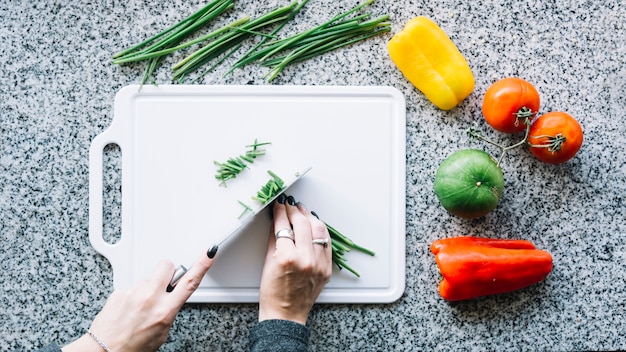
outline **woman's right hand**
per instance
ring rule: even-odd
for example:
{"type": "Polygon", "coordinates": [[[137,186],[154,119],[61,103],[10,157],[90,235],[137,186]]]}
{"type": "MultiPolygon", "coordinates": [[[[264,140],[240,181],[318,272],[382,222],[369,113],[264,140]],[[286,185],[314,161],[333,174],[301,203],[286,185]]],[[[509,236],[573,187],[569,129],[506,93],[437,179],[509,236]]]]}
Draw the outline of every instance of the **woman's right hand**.
{"type": "Polygon", "coordinates": [[[274,319],[290,320],[305,325],[309,313],[320,293],[332,274],[332,251],[329,234],[325,224],[292,197],[281,195],[273,206],[274,223],[269,239],[267,253],[261,279],[259,303],[259,321],[274,319]],[[276,238],[276,232],[283,230],[293,230],[294,241],[287,237],[276,238]],[[322,240],[327,239],[327,245],[313,243],[314,239],[322,240]]]}
{"type": "Polygon", "coordinates": [[[63,352],[76,352],[104,351],[95,339],[99,339],[109,348],[113,351],[156,351],[166,339],[177,314],[183,305],[200,284],[204,276],[213,263],[215,252],[212,248],[207,253],[202,255],[198,260],[181,279],[171,292],[166,291],[175,270],[173,263],[166,261],[161,261],[149,279],[136,283],[130,290],[115,291],[111,294],[103,308],[93,321],[89,330],[95,338],[86,334],[72,343],[62,348],[63,352]]]}

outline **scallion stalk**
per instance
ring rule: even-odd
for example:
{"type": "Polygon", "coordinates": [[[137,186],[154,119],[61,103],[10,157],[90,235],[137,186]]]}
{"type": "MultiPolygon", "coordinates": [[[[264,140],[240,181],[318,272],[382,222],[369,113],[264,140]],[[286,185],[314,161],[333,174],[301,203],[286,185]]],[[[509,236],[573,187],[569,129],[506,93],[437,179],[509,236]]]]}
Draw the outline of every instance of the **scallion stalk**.
{"type": "Polygon", "coordinates": [[[282,23],[291,18],[291,13],[298,8],[299,2],[295,1],[288,5],[281,7],[248,22],[238,26],[234,26],[228,31],[203,47],[194,52],[173,66],[173,78],[180,80],[206,63],[217,57],[218,55],[227,51],[263,28],[276,23],[282,23]]]}
{"type": "Polygon", "coordinates": [[[270,36],[274,36],[295,16],[304,6],[309,0],[302,0],[299,4],[291,13],[288,18],[279,25],[273,30],[269,34],[269,36],[264,37],[258,44],[251,49],[246,52],[240,59],[238,59],[224,75],[225,76],[231,73],[236,69],[250,62],[249,57],[255,53],[261,46],[263,46],[270,37],[270,36]]]}
{"type": "Polygon", "coordinates": [[[364,29],[357,28],[345,31],[345,33],[339,32],[337,34],[318,41],[312,42],[307,45],[294,49],[287,55],[270,62],[265,62],[261,65],[272,67],[266,75],[269,81],[275,79],[282,70],[289,65],[309,59],[368,38],[390,30],[390,26],[388,22],[381,22],[381,27],[373,26],[363,27],[364,29]]]}
{"type": "Polygon", "coordinates": [[[318,26],[283,39],[268,42],[258,47],[256,51],[248,54],[233,65],[227,74],[237,68],[257,60],[264,66],[268,66],[271,70],[264,76],[270,81],[276,78],[283,69],[288,66],[360,41],[390,30],[389,16],[381,16],[372,20],[367,20],[371,14],[362,14],[349,18],[345,18],[373,2],[373,0],[368,0],[350,10],[340,14],[318,26]],[[278,53],[289,52],[278,57],[278,53]]]}
{"type": "MultiPolygon", "coordinates": [[[[354,249],[374,257],[375,252],[359,245],[341,233],[329,224],[324,222],[331,238],[332,260],[339,269],[345,269],[354,274],[355,276],[360,277],[359,273],[348,265],[344,255],[354,249]]],[[[317,218],[319,216],[314,213],[317,218]]]]}
{"type": "Polygon", "coordinates": [[[163,49],[157,51],[143,52],[130,56],[127,56],[114,60],[114,63],[119,64],[150,59],[167,55],[194,45],[218,36],[231,29],[249,21],[249,17],[245,16],[227,25],[195,39],[176,46],[163,49]]]}
{"type": "Polygon", "coordinates": [[[171,27],[144,41],[114,55],[113,62],[120,65],[132,62],[148,61],[141,81],[142,85],[150,79],[159,65],[163,62],[164,57],[177,51],[208,41],[210,42],[196,50],[172,66],[172,80],[181,82],[191,73],[213,60],[217,61],[195,78],[194,82],[203,77],[241,48],[243,41],[251,36],[259,36],[263,38],[235,62],[225,74],[230,74],[236,69],[254,62],[258,62],[269,69],[265,76],[271,82],[288,66],[366,39],[390,30],[389,16],[382,16],[369,21],[370,14],[352,15],[375,1],[368,0],[345,12],[338,14],[322,24],[283,39],[277,39],[277,34],[304,6],[309,0],[296,0],[286,6],[277,8],[252,20],[248,17],[244,17],[218,29],[187,42],[182,42],[187,38],[223,12],[233,7],[234,0],[214,0],[200,10],[171,27]],[[263,29],[275,24],[275,29],[266,34],[263,29]]]}
{"type": "Polygon", "coordinates": [[[123,51],[114,54],[113,58],[116,59],[130,55],[138,51],[145,46],[155,42],[157,43],[166,41],[164,40],[158,40],[165,36],[170,37],[175,36],[183,30],[200,19],[209,12],[217,7],[222,3],[226,2],[232,4],[233,0],[215,0],[208,4],[195,13],[163,31],[123,51]]]}
{"type": "Polygon", "coordinates": [[[203,72],[195,78],[191,83],[195,83],[201,79],[209,73],[224,61],[234,54],[235,52],[241,48],[242,44],[240,42],[240,44],[231,49],[228,53],[224,54],[223,57],[216,62],[203,72]]]}
{"type": "Polygon", "coordinates": [[[374,2],[374,0],[369,0],[365,2],[348,11],[334,17],[330,20],[318,26],[292,37],[288,40],[259,59],[261,62],[273,55],[283,50],[287,46],[292,43],[302,39],[310,35],[315,32],[325,28],[329,26],[334,22],[346,17],[353,13],[374,2]]]}
{"type": "Polygon", "coordinates": [[[170,48],[175,47],[182,41],[204,26],[225,11],[233,7],[234,0],[215,0],[190,16],[171,27],[144,41],[114,55],[112,60],[116,64],[121,64],[134,61],[139,61],[148,60],[141,83],[143,85],[153,74],[157,67],[163,60],[163,56],[173,52],[170,48]]]}

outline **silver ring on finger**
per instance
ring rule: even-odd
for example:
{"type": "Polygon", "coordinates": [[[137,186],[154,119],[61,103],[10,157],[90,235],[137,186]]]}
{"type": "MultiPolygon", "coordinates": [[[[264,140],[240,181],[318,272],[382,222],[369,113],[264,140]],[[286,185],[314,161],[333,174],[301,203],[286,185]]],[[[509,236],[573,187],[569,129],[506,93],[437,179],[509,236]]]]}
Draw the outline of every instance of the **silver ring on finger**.
{"type": "Polygon", "coordinates": [[[275,237],[277,241],[280,238],[287,238],[291,240],[291,241],[295,243],[295,236],[291,228],[284,228],[279,230],[275,233],[275,237]]]}
{"type": "Polygon", "coordinates": [[[320,239],[313,239],[312,242],[314,244],[320,245],[324,247],[325,248],[327,248],[329,243],[329,239],[327,236],[326,238],[320,239]]]}

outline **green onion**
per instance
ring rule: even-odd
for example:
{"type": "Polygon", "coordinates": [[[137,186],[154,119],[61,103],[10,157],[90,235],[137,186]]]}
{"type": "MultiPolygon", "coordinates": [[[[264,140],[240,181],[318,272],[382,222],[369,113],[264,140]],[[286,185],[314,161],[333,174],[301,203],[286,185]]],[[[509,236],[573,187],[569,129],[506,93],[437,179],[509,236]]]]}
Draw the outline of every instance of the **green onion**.
{"type": "Polygon", "coordinates": [[[227,25],[195,39],[176,46],[170,47],[156,51],[143,51],[135,54],[122,57],[114,60],[113,63],[120,64],[151,59],[161,57],[202,42],[212,38],[217,37],[237,26],[245,23],[249,21],[250,17],[243,17],[227,25]]]}
{"type": "Polygon", "coordinates": [[[237,202],[244,207],[244,209],[242,213],[238,216],[238,219],[241,219],[246,213],[251,212],[253,211],[251,207],[244,203],[240,201],[237,202]]]}
{"type": "MultiPolygon", "coordinates": [[[[217,38],[191,54],[173,66],[173,79],[181,81],[190,73],[196,70],[201,66],[214,59],[223,53],[227,51],[252,35],[259,35],[259,30],[270,25],[278,23],[283,24],[292,18],[292,13],[299,8],[299,2],[295,1],[288,5],[278,8],[259,17],[237,26],[227,26],[223,28],[228,30],[217,38]]],[[[262,36],[273,38],[273,35],[262,36]]]]}
{"type": "Polygon", "coordinates": [[[172,52],[170,49],[191,35],[228,9],[231,9],[234,5],[234,0],[214,0],[190,16],[176,24],[148,39],[137,44],[126,50],[116,53],[113,57],[113,63],[120,64],[135,61],[149,60],[145,70],[141,83],[144,84],[153,74],[157,67],[162,61],[164,56],[172,52]]]}
{"type": "Polygon", "coordinates": [[[280,40],[271,41],[257,47],[255,51],[249,52],[234,64],[226,74],[230,73],[235,69],[258,60],[262,65],[271,68],[265,76],[270,82],[276,78],[285,67],[326,53],[369,38],[390,30],[389,16],[385,15],[369,21],[365,21],[371,15],[367,14],[357,15],[350,19],[344,19],[357,11],[374,2],[374,0],[369,0],[349,10],[336,16],[321,25],[280,40]],[[287,52],[281,56],[277,55],[287,52]]]}
{"type": "Polygon", "coordinates": [[[247,148],[252,148],[253,151],[256,151],[258,147],[267,145],[271,145],[271,142],[264,142],[260,143],[255,139],[254,143],[250,145],[246,145],[247,148]]]}
{"type": "Polygon", "coordinates": [[[261,188],[257,193],[256,196],[253,196],[252,199],[259,202],[264,205],[281,192],[284,188],[284,181],[280,177],[270,170],[266,171],[271,177],[261,188]]]}
{"type": "Polygon", "coordinates": [[[327,223],[325,223],[331,237],[333,262],[341,269],[346,269],[358,277],[360,277],[359,273],[349,266],[346,259],[344,258],[344,254],[351,251],[352,249],[360,251],[371,256],[375,256],[375,252],[358,245],[327,223]]]}
{"type": "Polygon", "coordinates": [[[369,0],[342,14],[338,15],[334,17],[330,20],[316,27],[306,31],[300,33],[285,40],[277,47],[273,49],[259,60],[262,61],[282,50],[287,46],[304,38],[312,34],[329,26],[334,22],[339,20],[353,13],[370,4],[374,2],[374,0],[369,0]]]}
{"type": "Polygon", "coordinates": [[[304,6],[309,0],[303,0],[292,12],[289,17],[268,34],[270,36],[265,36],[257,45],[248,51],[223,75],[225,76],[231,73],[236,69],[244,65],[249,62],[248,59],[251,55],[257,51],[257,49],[264,45],[266,41],[270,38],[274,36],[295,16],[304,6]]]}
{"type": "MultiPolygon", "coordinates": [[[[297,36],[301,36],[299,34],[277,41],[271,42],[267,44],[261,43],[256,47],[235,63],[228,73],[233,71],[233,70],[251,62],[258,61],[276,48],[282,45],[283,42],[297,36]],[[260,49],[258,48],[264,45],[264,48],[260,49]]],[[[285,47],[284,49],[290,49],[302,44],[314,41],[320,38],[320,35],[328,34],[328,32],[332,32],[337,29],[347,24],[353,25],[356,23],[354,18],[350,20],[338,23],[330,28],[323,29],[305,38],[295,42],[285,47]]],[[[363,18],[370,15],[361,15],[356,18],[363,18]]]]}
{"type": "Polygon", "coordinates": [[[333,241],[350,248],[358,250],[371,256],[375,256],[375,252],[365,248],[355,243],[347,237],[342,234],[334,228],[328,224],[326,224],[330,234],[333,241]]]}
{"type": "Polygon", "coordinates": [[[277,8],[255,19],[245,16],[211,32],[186,42],[184,40],[196,32],[225,11],[234,7],[234,0],[214,0],[198,11],[173,26],[144,41],[114,55],[113,63],[122,65],[131,62],[146,61],[146,67],[141,81],[141,85],[152,79],[154,73],[167,55],[200,43],[210,41],[172,66],[172,79],[180,83],[193,72],[212,61],[217,61],[194,78],[192,82],[197,82],[238,51],[242,46],[243,41],[252,36],[261,36],[261,40],[234,63],[224,76],[245,65],[256,62],[270,69],[264,76],[268,81],[274,80],[286,67],[375,36],[381,33],[390,31],[389,16],[382,16],[368,22],[369,14],[352,15],[375,1],[368,0],[347,11],[337,15],[320,25],[283,39],[277,39],[277,33],[304,7],[308,0],[294,1],[289,5],[277,8]],[[267,34],[262,31],[270,25],[275,25],[274,30],[267,34]]]}
{"type": "Polygon", "coordinates": [[[192,83],[196,83],[205,76],[209,73],[211,72],[219,65],[224,61],[234,54],[240,48],[241,48],[242,44],[239,44],[233,48],[227,53],[219,60],[212,65],[202,73],[195,78],[192,82],[192,83]]]}
{"type": "Polygon", "coordinates": [[[342,34],[338,32],[327,38],[294,48],[289,54],[275,59],[272,61],[261,63],[265,66],[270,66],[270,71],[264,76],[270,81],[276,78],[284,68],[295,63],[301,62],[337,49],[363,40],[377,35],[390,30],[390,23],[380,21],[380,28],[376,27],[365,27],[364,29],[356,28],[350,33],[342,34]]]}
{"type": "Polygon", "coordinates": [[[155,48],[167,46],[167,44],[178,40],[190,34],[193,29],[197,29],[199,25],[207,22],[217,16],[216,10],[225,10],[233,7],[233,0],[215,0],[192,15],[167,29],[150,38],[123,51],[117,53],[112,57],[115,59],[137,55],[142,52],[150,52],[155,48]],[[141,49],[151,43],[154,43],[146,49],[141,49]]]}
{"type": "MultiPolygon", "coordinates": [[[[293,48],[301,47],[305,44],[309,44],[305,48],[313,48],[296,60],[291,59],[294,62],[299,62],[322,54],[376,35],[380,34],[381,31],[388,31],[390,23],[386,20],[390,18],[387,16],[382,16],[366,23],[356,24],[349,28],[343,29],[333,33],[325,33],[317,38],[312,37],[310,40],[304,40],[293,48]]],[[[285,60],[288,56],[276,57],[269,60],[265,60],[262,64],[265,66],[272,66],[285,60]]]]}
{"type": "Polygon", "coordinates": [[[259,143],[257,139],[255,139],[252,145],[246,145],[247,150],[244,154],[234,158],[230,158],[225,162],[214,161],[214,164],[218,167],[215,178],[220,181],[220,185],[226,186],[226,181],[234,178],[248,167],[248,164],[252,164],[256,158],[265,154],[265,149],[259,148],[267,145],[271,145],[271,142],[265,142],[259,143]]]}

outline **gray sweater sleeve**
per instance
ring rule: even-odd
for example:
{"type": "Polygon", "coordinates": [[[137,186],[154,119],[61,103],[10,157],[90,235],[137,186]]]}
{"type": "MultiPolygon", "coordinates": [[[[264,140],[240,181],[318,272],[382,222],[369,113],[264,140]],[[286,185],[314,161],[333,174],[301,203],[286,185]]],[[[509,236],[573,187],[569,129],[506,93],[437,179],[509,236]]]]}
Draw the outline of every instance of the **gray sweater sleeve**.
{"type": "Polygon", "coordinates": [[[54,344],[50,344],[36,351],[37,352],[61,352],[61,349],[58,345],[54,344]]]}
{"type": "Polygon", "coordinates": [[[265,351],[280,352],[285,351],[294,352],[304,352],[308,351],[308,345],[310,332],[306,326],[295,322],[284,320],[266,320],[256,324],[252,329],[250,333],[250,352],[257,352],[265,351]]]}
{"type": "MultiPolygon", "coordinates": [[[[291,321],[283,320],[267,320],[258,323],[253,327],[250,333],[250,352],[260,352],[264,351],[281,352],[286,351],[293,352],[307,352],[310,332],[306,326],[291,321]]],[[[54,343],[43,348],[35,352],[61,352],[60,347],[54,343]]]]}

